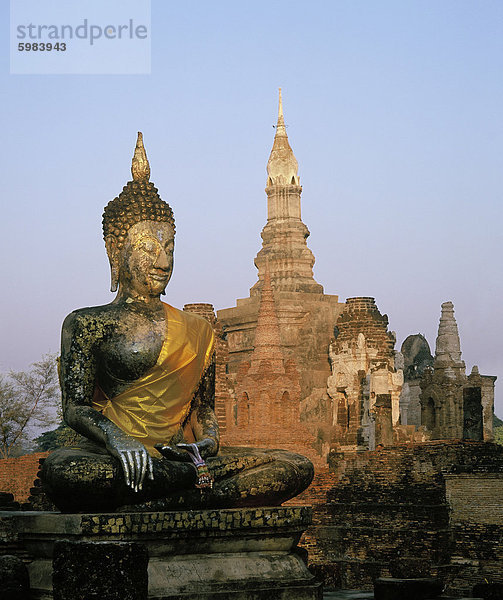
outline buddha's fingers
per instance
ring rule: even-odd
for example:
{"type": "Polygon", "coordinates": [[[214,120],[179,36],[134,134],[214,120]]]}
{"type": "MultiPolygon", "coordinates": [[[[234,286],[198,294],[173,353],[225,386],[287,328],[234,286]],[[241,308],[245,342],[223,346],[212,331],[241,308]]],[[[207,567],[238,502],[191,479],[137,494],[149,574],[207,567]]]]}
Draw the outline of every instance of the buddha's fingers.
{"type": "Polygon", "coordinates": [[[119,452],[119,457],[122,464],[122,466],[124,474],[125,482],[127,486],[131,486],[131,478],[128,460],[124,452],[119,452]]]}
{"type": "Polygon", "coordinates": [[[146,460],[145,451],[136,451],[134,454],[136,470],[135,487],[135,491],[138,492],[138,490],[142,488],[142,484],[146,466],[146,460]]]}
{"type": "Polygon", "coordinates": [[[149,453],[145,450],[142,454],[142,465],[140,483],[140,487],[139,485],[140,491],[143,487],[143,483],[148,470],[149,472],[151,468],[151,458],[149,453]]]}
{"type": "Polygon", "coordinates": [[[133,458],[133,452],[128,450],[127,452],[126,450],[127,461],[129,469],[129,485],[135,492],[136,481],[135,462],[133,458]]]}
{"type": "Polygon", "coordinates": [[[153,463],[152,458],[149,453],[148,458],[148,475],[151,480],[155,479],[154,478],[153,467],[153,463]]]}

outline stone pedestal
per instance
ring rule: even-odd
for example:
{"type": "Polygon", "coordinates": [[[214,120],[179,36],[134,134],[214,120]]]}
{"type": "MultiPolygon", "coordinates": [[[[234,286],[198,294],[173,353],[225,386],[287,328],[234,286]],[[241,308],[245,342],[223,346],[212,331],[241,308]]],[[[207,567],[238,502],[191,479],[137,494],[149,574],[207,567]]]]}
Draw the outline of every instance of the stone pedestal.
{"type": "MultiPolygon", "coordinates": [[[[214,510],[94,514],[72,514],[21,512],[0,513],[0,518],[12,520],[23,548],[34,558],[29,567],[33,599],[48,600],[53,598],[52,584],[54,545],[59,541],[94,543],[113,542],[127,542],[144,545],[149,555],[148,570],[148,600],[206,600],[211,598],[221,600],[258,600],[274,598],[278,600],[320,600],[322,596],[321,585],[308,571],[296,546],[302,533],[311,522],[311,509],[307,507],[275,507],[214,510]]],[[[106,569],[97,564],[95,569],[103,569],[103,577],[107,577],[106,569]]]]}

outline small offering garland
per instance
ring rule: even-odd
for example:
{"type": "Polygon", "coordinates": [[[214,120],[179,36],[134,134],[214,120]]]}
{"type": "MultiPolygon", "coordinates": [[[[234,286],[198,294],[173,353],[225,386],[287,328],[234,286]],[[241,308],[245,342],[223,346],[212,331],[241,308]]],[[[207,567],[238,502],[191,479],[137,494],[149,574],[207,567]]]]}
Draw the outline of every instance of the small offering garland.
{"type": "Polygon", "coordinates": [[[193,463],[197,470],[198,480],[196,484],[196,488],[203,489],[212,488],[214,480],[208,469],[208,468],[202,457],[196,444],[192,442],[187,449],[189,455],[193,463]]]}

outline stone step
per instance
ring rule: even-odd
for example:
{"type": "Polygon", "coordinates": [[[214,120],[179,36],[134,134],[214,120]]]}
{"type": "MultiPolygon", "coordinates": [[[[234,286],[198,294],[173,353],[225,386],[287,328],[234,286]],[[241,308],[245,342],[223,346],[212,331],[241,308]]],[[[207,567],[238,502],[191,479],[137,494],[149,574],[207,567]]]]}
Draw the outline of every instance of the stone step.
{"type": "Polygon", "coordinates": [[[437,598],[442,592],[443,588],[443,584],[439,579],[431,578],[400,578],[384,577],[376,579],[374,586],[374,596],[375,600],[426,600],[429,598],[437,598]]]}
{"type": "MultiPolygon", "coordinates": [[[[374,600],[374,593],[372,592],[357,590],[333,590],[323,592],[323,600],[374,600]]],[[[442,595],[435,598],[429,598],[425,600],[485,600],[481,598],[463,597],[442,595]]],[[[407,598],[403,599],[407,600],[407,598]]]]}
{"type": "Polygon", "coordinates": [[[490,582],[479,583],[474,586],[473,591],[474,595],[478,595],[482,596],[485,600],[501,600],[503,597],[503,582],[500,580],[499,582],[495,582],[489,583],[490,582]]]}
{"type": "Polygon", "coordinates": [[[374,596],[373,592],[354,590],[337,590],[333,591],[325,591],[323,595],[323,600],[373,600],[374,596]]]}

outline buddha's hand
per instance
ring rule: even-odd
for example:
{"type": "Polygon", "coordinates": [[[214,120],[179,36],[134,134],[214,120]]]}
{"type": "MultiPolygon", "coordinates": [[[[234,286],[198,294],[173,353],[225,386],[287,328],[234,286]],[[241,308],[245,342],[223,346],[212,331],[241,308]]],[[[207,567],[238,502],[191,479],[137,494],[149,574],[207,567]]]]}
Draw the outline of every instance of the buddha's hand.
{"type": "MultiPolygon", "coordinates": [[[[191,444],[185,443],[180,443],[175,445],[163,444],[156,444],[154,447],[166,458],[170,460],[190,462],[192,460],[189,453],[191,448],[191,444]]],[[[195,443],[202,457],[205,458],[209,456],[213,456],[216,452],[212,450],[216,444],[214,440],[210,438],[205,438],[195,443]]]]}
{"type": "Polygon", "coordinates": [[[177,461],[190,462],[191,459],[188,453],[183,448],[183,446],[187,446],[187,444],[179,444],[175,445],[163,444],[159,443],[154,445],[154,447],[161,455],[169,460],[177,461]]]}
{"type": "MultiPolygon", "coordinates": [[[[194,443],[203,459],[216,455],[218,448],[218,444],[212,437],[206,437],[194,443]]],[[[181,444],[177,444],[178,447],[183,449],[186,448],[190,448],[191,444],[179,443],[181,444]]]]}
{"type": "Polygon", "coordinates": [[[143,444],[126,434],[114,436],[107,444],[108,451],[114,456],[119,459],[123,469],[126,485],[130,487],[136,492],[142,490],[144,479],[146,475],[152,480],[154,479],[152,458],[143,444]]]}

